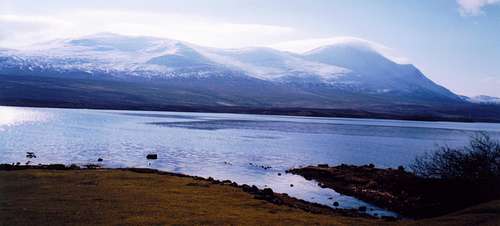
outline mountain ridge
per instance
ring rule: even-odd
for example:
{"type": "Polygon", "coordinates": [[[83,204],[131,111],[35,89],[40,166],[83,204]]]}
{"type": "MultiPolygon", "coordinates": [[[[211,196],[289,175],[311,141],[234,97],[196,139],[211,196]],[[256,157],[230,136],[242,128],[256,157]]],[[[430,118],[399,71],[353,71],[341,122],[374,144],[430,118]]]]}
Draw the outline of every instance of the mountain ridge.
{"type": "MultiPolygon", "coordinates": [[[[61,79],[50,82],[71,91],[66,100],[54,97],[50,89],[56,89],[43,81],[44,87],[38,87],[31,80],[29,86],[41,93],[36,102],[50,102],[55,99],[62,102],[79,102],[78,97],[92,89],[88,87],[76,88],[74,81],[112,81],[125,87],[129,86],[121,83],[130,83],[131,91],[122,90],[114,95],[118,100],[106,99],[110,102],[118,101],[120,95],[139,99],[156,106],[228,106],[257,108],[350,109],[362,111],[385,108],[379,106],[417,106],[435,110],[441,107],[468,104],[462,98],[427,78],[419,69],[410,64],[398,64],[372,48],[366,47],[359,43],[353,44],[338,44],[325,46],[300,54],[277,50],[266,47],[253,47],[238,49],[222,49],[201,46],[176,40],[141,36],[127,36],[108,33],[102,33],[71,39],[63,39],[32,46],[28,49],[0,51],[0,76],[10,76],[6,80],[16,80],[13,86],[24,86],[23,79],[34,76],[38,79],[50,78],[61,79]],[[139,95],[137,91],[139,86],[143,89],[154,89],[139,95]]],[[[4,93],[3,103],[11,103],[17,99],[22,99],[28,102],[35,97],[27,97],[21,93],[11,90],[4,93]]],[[[104,92],[94,87],[100,85],[93,85],[93,92],[104,92]]],[[[107,89],[113,89],[112,84],[105,82],[107,89]]],[[[405,111],[404,107],[399,107],[401,113],[405,111]]],[[[93,105],[90,100],[86,104],[93,105]]],[[[117,103],[110,103],[111,107],[117,103]]]]}

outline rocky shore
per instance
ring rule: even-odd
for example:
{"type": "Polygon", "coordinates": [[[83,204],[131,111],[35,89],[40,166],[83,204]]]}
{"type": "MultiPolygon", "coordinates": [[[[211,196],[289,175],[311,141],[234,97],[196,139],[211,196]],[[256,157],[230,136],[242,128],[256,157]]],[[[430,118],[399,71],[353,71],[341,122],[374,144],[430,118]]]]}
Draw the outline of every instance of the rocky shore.
{"type": "Polygon", "coordinates": [[[383,169],[377,168],[373,165],[356,166],[350,165],[329,166],[325,164],[288,170],[287,172],[300,175],[309,180],[314,180],[318,182],[320,186],[334,189],[340,193],[352,196],[390,210],[400,213],[404,216],[414,218],[423,218],[439,216],[463,209],[470,206],[489,201],[500,199],[500,193],[496,182],[486,181],[478,184],[460,180],[446,180],[422,178],[417,176],[401,167],[397,169],[383,169]]]}

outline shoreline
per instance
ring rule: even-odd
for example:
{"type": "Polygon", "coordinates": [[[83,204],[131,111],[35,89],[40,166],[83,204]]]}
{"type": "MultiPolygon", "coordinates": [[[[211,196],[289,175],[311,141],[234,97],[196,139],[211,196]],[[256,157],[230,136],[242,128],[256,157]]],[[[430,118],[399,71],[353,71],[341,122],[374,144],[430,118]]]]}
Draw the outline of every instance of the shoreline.
{"type": "Polygon", "coordinates": [[[75,165],[67,166],[61,164],[30,166],[20,165],[0,164],[0,222],[9,225],[46,224],[63,225],[73,222],[96,225],[125,224],[131,225],[154,224],[252,225],[312,225],[434,225],[493,225],[500,222],[500,199],[485,203],[442,216],[417,220],[388,218],[384,219],[376,218],[355,210],[335,209],[318,204],[311,203],[274,192],[270,189],[259,189],[254,186],[240,185],[227,180],[221,181],[194,176],[143,168],[101,169],[92,164],[87,168],[81,168],[75,165]]]}
{"type": "Polygon", "coordinates": [[[469,123],[500,123],[500,119],[493,119],[489,118],[485,119],[479,118],[455,117],[448,117],[429,115],[403,115],[374,112],[363,110],[341,109],[343,108],[335,109],[301,108],[261,108],[239,107],[221,107],[208,106],[197,108],[190,106],[174,106],[152,107],[129,107],[89,106],[69,105],[37,103],[35,104],[24,104],[1,102],[0,106],[11,107],[41,108],[56,109],[94,110],[127,111],[169,112],[180,113],[203,113],[226,114],[241,114],[271,116],[282,116],[322,118],[368,119],[383,120],[394,120],[424,122],[446,122],[469,123]]]}
{"type": "Polygon", "coordinates": [[[374,164],[359,166],[342,164],[337,166],[330,166],[327,164],[320,164],[316,166],[309,166],[287,170],[287,173],[299,175],[308,180],[312,180],[317,181],[320,187],[332,189],[340,193],[348,195],[398,213],[405,217],[419,219],[443,216],[472,206],[491,201],[500,200],[500,191],[496,191],[498,187],[498,183],[491,181],[486,181],[480,184],[463,180],[444,180],[433,178],[422,178],[417,176],[401,167],[397,169],[385,169],[375,168],[374,164]]]}
{"type": "Polygon", "coordinates": [[[269,188],[261,189],[248,185],[239,185],[230,181],[221,181],[150,169],[138,168],[108,169],[92,168],[88,169],[75,166],[65,166],[61,164],[34,166],[15,166],[4,164],[0,166],[0,218],[8,225],[18,225],[42,223],[47,224],[44,220],[48,220],[52,224],[59,225],[65,222],[82,222],[82,224],[112,224],[128,222],[130,224],[202,224],[206,225],[237,224],[287,224],[351,225],[392,224],[392,219],[381,219],[372,217],[356,210],[336,209],[290,197],[288,195],[275,193],[269,188]]]}
{"type": "Polygon", "coordinates": [[[379,218],[389,220],[396,220],[396,218],[387,216],[375,217],[368,214],[355,208],[334,208],[321,204],[307,201],[293,197],[292,197],[285,193],[276,193],[270,188],[265,188],[261,189],[253,185],[243,184],[239,184],[230,180],[217,180],[210,177],[207,178],[171,172],[148,168],[104,168],[99,165],[91,164],[85,165],[81,167],[74,164],[68,166],[63,164],[31,165],[22,165],[0,164],[0,172],[5,171],[40,170],[69,171],[91,171],[95,170],[108,171],[128,171],[143,174],[149,174],[193,179],[194,180],[207,182],[211,184],[221,185],[234,187],[254,196],[255,199],[264,200],[271,203],[279,205],[283,205],[303,210],[310,213],[335,215],[339,214],[345,216],[366,218],[373,219],[379,218]]]}

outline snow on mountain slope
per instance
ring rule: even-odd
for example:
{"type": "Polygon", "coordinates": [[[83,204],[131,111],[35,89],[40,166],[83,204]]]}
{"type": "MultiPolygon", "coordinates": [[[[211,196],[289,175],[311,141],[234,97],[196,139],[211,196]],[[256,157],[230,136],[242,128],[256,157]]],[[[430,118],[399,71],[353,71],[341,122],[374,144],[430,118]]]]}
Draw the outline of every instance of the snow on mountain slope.
{"type": "Polygon", "coordinates": [[[235,69],[244,71],[250,75],[263,79],[274,80],[291,74],[298,75],[316,76],[320,79],[336,78],[349,73],[348,69],[343,68],[333,65],[329,65],[306,60],[301,57],[291,53],[275,50],[270,48],[258,47],[253,48],[233,49],[226,49],[200,48],[199,51],[208,58],[217,63],[231,67],[235,69]]]}
{"type": "Polygon", "coordinates": [[[413,65],[398,64],[385,57],[367,44],[362,42],[339,43],[318,48],[302,54],[296,54],[268,48],[219,49],[199,46],[180,41],[160,38],[127,36],[108,33],[101,33],[72,39],[61,39],[35,45],[20,50],[0,49],[0,74],[55,76],[67,76],[72,75],[97,79],[108,76],[126,79],[130,77],[149,78],[170,78],[245,77],[293,87],[290,89],[303,90],[329,98],[338,94],[338,90],[365,94],[390,96],[395,99],[399,96],[412,99],[438,100],[445,99],[455,101],[462,101],[459,97],[428,79],[413,65]]]}
{"type": "Polygon", "coordinates": [[[321,47],[307,52],[303,54],[304,58],[309,60],[342,67],[352,70],[352,76],[347,76],[339,78],[339,83],[349,84],[353,87],[370,92],[387,93],[395,92],[400,93],[412,93],[417,92],[423,95],[432,93],[441,95],[442,97],[460,100],[457,96],[448,90],[436,84],[429,79],[419,70],[414,66],[410,64],[399,64],[392,61],[375,50],[367,43],[358,42],[342,43],[321,47]]]}
{"type": "MultiPolygon", "coordinates": [[[[11,51],[6,54],[2,54],[4,60],[0,67],[12,69],[16,67],[24,73],[49,71],[61,73],[79,71],[91,75],[95,74],[118,75],[128,75],[144,77],[152,77],[193,76],[199,77],[208,76],[214,68],[191,67],[197,62],[201,62],[202,58],[196,51],[180,41],[147,37],[131,37],[106,33],[101,33],[74,39],[63,39],[39,44],[17,51],[11,51]]],[[[205,58],[205,65],[211,65],[209,61],[205,58]]]]}
{"type": "Polygon", "coordinates": [[[496,97],[489,96],[483,95],[479,95],[477,96],[469,97],[465,96],[461,96],[462,98],[463,99],[469,102],[473,103],[490,104],[500,104],[500,98],[496,97]]]}
{"type": "Polygon", "coordinates": [[[17,66],[25,73],[36,71],[54,70],[62,73],[70,71],[81,71],[90,74],[123,74],[149,77],[160,76],[186,76],[215,74],[221,76],[238,72],[261,79],[272,80],[291,75],[306,77],[313,76],[325,82],[347,74],[350,70],[340,67],[306,60],[296,55],[267,48],[256,48],[234,49],[230,50],[201,47],[175,40],[163,39],[148,37],[132,37],[106,33],[102,33],[73,39],[64,39],[56,40],[31,46],[22,50],[11,52],[17,58],[4,61],[2,68],[13,68],[17,66]]]}

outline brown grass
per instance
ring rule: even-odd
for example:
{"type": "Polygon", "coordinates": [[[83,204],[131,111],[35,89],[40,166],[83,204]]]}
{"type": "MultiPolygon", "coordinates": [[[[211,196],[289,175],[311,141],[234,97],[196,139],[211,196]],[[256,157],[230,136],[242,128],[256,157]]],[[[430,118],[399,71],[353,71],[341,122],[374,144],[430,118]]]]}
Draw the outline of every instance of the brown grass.
{"type": "Polygon", "coordinates": [[[137,173],[119,170],[36,170],[0,171],[0,225],[118,225],[282,225],[378,225],[390,223],[381,220],[362,218],[356,218],[338,215],[312,214],[299,209],[273,204],[263,200],[254,199],[252,195],[244,192],[239,188],[225,185],[213,184],[203,180],[196,180],[192,178],[167,175],[137,173]]]}
{"type": "Polygon", "coordinates": [[[458,212],[435,218],[427,219],[411,222],[402,222],[407,225],[416,226],[427,226],[431,225],[442,226],[496,226],[500,225],[500,200],[496,200],[478,205],[473,207],[468,208],[458,212]]]}

